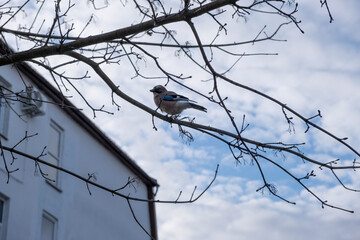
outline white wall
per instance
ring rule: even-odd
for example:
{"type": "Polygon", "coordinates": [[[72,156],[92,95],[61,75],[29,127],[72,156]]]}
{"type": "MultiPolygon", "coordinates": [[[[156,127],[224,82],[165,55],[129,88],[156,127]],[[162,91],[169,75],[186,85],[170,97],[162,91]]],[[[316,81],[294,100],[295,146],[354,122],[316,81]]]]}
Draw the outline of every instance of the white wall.
{"type": "MultiPolygon", "coordinates": [[[[6,184],[6,175],[2,161],[0,163],[0,193],[8,197],[7,238],[12,240],[21,239],[40,239],[42,211],[48,212],[58,220],[57,230],[57,239],[127,239],[150,239],[137,224],[133,218],[125,200],[90,186],[92,195],[90,196],[85,183],[64,173],[60,173],[60,180],[58,189],[47,183],[43,177],[35,173],[35,166],[33,161],[19,157],[11,167],[21,169],[11,175],[9,184],[6,184]]],[[[24,136],[26,130],[30,134],[39,134],[23,143],[16,148],[37,157],[48,143],[50,123],[55,121],[63,130],[63,145],[60,166],[83,176],[87,177],[89,173],[95,173],[97,178],[96,182],[115,189],[124,185],[129,177],[135,176],[120,161],[61,109],[54,105],[47,104],[44,106],[45,116],[25,117],[23,122],[15,113],[10,114],[8,134],[9,140],[2,140],[3,145],[11,147],[24,136]]],[[[17,72],[8,66],[0,67],[0,73],[12,86],[12,91],[19,91],[25,88],[17,72]]],[[[150,221],[148,203],[132,202],[137,218],[150,233],[150,221]]],[[[132,196],[147,199],[147,186],[139,180],[135,185],[136,190],[131,187],[124,189],[123,192],[132,196]]],[[[18,103],[13,103],[13,108],[20,112],[18,103]]],[[[11,160],[7,154],[7,161],[11,160]]]]}

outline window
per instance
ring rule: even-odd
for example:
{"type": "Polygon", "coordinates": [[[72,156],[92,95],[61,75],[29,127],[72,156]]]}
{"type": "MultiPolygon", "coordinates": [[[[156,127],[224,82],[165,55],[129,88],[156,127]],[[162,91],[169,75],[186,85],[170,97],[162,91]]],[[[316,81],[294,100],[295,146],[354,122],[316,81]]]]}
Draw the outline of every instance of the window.
{"type": "Polygon", "coordinates": [[[44,212],[42,216],[41,231],[41,235],[40,240],[55,240],[56,232],[57,222],[56,218],[55,218],[46,212],[44,212]]]}
{"type": "Polygon", "coordinates": [[[5,97],[7,93],[8,95],[9,93],[8,89],[10,89],[10,84],[7,82],[0,76],[0,137],[4,137],[5,138],[7,137],[7,133],[9,117],[9,107],[5,97]]]}
{"type": "MultiPolygon", "coordinates": [[[[62,139],[63,132],[61,128],[56,124],[52,122],[50,125],[49,134],[49,139],[47,147],[48,151],[47,158],[47,162],[48,162],[54,165],[59,166],[60,159],[61,155],[62,139]]],[[[58,185],[59,175],[57,169],[51,167],[47,167],[47,169],[46,173],[48,178],[55,181],[55,185],[59,186],[58,185]]]]}
{"type": "Polygon", "coordinates": [[[5,198],[0,195],[0,240],[6,239],[5,238],[5,234],[6,236],[5,230],[6,232],[6,228],[7,208],[7,202],[5,198]]]}

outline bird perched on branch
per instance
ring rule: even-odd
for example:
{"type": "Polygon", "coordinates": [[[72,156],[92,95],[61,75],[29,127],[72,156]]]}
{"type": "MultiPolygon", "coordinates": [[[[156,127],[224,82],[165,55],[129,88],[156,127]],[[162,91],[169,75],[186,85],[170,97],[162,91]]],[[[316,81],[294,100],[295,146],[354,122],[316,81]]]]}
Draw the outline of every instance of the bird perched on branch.
{"type": "Polygon", "coordinates": [[[165,87],[160,85],[158,85],[149,91],[153,92],[154,97],[154,101],[156,105],[161,111],[171,115],[176,115],[180,114],[183,110],[189,108],[193,108],[202,111],[207,112],[207,109],[199,105],[197,105],[195,101],[193,101],[186,97],[179,95],[172,91],[167,91],[165,87]]]}

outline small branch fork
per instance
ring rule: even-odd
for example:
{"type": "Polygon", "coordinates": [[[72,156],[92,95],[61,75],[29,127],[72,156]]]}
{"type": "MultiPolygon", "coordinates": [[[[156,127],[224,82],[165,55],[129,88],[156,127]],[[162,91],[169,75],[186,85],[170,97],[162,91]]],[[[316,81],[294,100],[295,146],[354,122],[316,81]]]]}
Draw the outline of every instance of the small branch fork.
{"type": "MultiPolygon", "coordinates": [[[[11,174],[19,170],[19,168],[18,168],[11,170],[8,168],[8,164],[4,151],[4,147],[1,140],[1,136],[0,138],[0,155],[3,161],[5,170],[6,170],[7,176],[7,184],[9,183],[10,177],[11,174]]],[[[14,154],[15,148],[17,147],[26,140],[33,137],[37,135],[37,132],[36,134],[28,135],[28,133],[26,130],[25,135],[25,136],[12,147],[8,150],[6,149],[11,155],[11,160],[10,165],[13,165],[16,159],[17,159],[15,155],[14,154]]]]}
{"type": "Polygon", "coordinates": [[[7,181],[5,182],[9,183],[10,177],[11,174],[19,170],[18,168],[11,170],[9,170],[8,166],[4,152],[4,148],[1,141],[1,136],[0,139],[0,157],[2,158],[4,165],[7,175],[7,181]]]}
{"type": "MultiPolygon", "coordinates": [[[[70,108],[77,109],[77,108],[73,106],[67,105],[62,102],[63,103],[57,103],[53,101],[49,101],[42,99],[37,99],[29,98],[28,94],[27,94],[26,90],[17,91],[17,92],[13,91],[10,89],[3,86],[0,86],[0,99],[4,100],[7,107],[22,120],[25,121],[24,116],[25,115],[27,115],[22,112],[17,111],[19,110],[14,109],[12,105],[16,102],[24,104],[28,104],[28,100],[31,100],[37,102],[59,106],[61,108],[70,108]]],[[[35,134],[30,136],[25,135],[25,137],[22,141],[26,140],[26,139],[35,135],[37,134],[35,134]]],[[[25,88],[29,87],[25,85],[25,88]]],[[[22,142],[20,142],[16,145],[18,145],[22,142]]]]}
{"type": "Polygon", "coordinates": [[[331,24],[334,20],[330,11],[330,8],[329,8],[327,0],[320,0],[321,7],[325,6],[329,16],[329,20],[331,24]]]}

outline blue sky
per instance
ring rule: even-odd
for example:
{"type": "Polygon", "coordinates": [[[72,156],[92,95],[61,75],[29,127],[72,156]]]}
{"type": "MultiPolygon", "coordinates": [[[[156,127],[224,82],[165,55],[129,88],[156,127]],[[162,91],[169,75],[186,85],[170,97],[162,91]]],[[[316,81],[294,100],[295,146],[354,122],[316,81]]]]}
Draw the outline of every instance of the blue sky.
{"type": "MultiPolygon", "coordinates": [[[[160,239],[265,239],[352,239],[359,235],[360,209],[359,193],[348,192],[337,184],[329,171],[321,171],[293,157],[277,158],[278,161],[300,177],[314,169],[317,175],[310,185],[312,190],[329,203],[356,211],[352,214],[328,208],[322,209],[319,202],[290,179],[268,164],[262,165],[268,181],[277,185],[278,194],[298,203],[294,206],[269,195],[266,191],[262,194],[255,190],[263,185],[257,168],[249,163],[236,165],[226,145],[193,131],[195,141],[190,144],[185,144],[178,135],[177,127],[155,120],[158,131],[152,129],[151,116],[119,99],[120,111],[116,111],[111,105],[110,93],[96,76],[92,74],[92,78],[78,83],[79,89],[85,89],[90,102],[96,106],[106,105],[107,109],[115,112],[114,116],[99,113],[93,121],[105,132],[143,168],[160,183],[158,198],[163,199],[176,199],[179,191],[183,191],[182,200],[188,199],[195,185],[201,190],[211,181],[216,165],[220,164],[219,174],[213,187],[196,203],[187,205],[157,205],[158,230],[160,239]]],[[[278,53],[278,56],[259,56],[243,57],[227,76],[234,80],[258,89],[278,99],[305,116],[311,117],[321,110],[323,118],[315,120],[318,124],[340,137],[349,137],[348,142],[356,148],[360,147],[360,94],[360,34],[356,28],[360,23],[360,17],[357,12],[360,7],[360,2],[356,0],[342,1],[330,0],[329,5],[335,21],[330,24],[326,10],[312,0],[307,0],[300,3],[297,16],[305,33],[301,33],[293,24],[288,24],[279,32],[278,39],[287,41],[272,41],[241,46],[235,50],[240,53],[278,53]]],[[[249,126],[242,136],[268,142],[282,141],[291,143],[308,142],[301,150],[310,156],[325,162],[338,158],[351,161],[356,157],[334,141],[312,128],[308,134],[303,134],[306,127],[299,119],[294,119],[296,133],[289,134],[287,124],[280,107],[244,90],[233,88],[221,81],[218,86],[229,99],[227,103],[240,124],[245,113],[249,126]]],[[[110,77],[127,93],[151,107],[155,108],[150,90],[154,85],[164,84],[166,80],[133,78],[134,72],[125,60],[114,66],[104,66],[110,77]]],[[[284,20],[277,16],[262,17],[258,14],[251,14],[246,21],[239,19],[228,25],[228,35],[221,35],[218,41],[253,39],[265,25],[268,35],[284,20]]],[[[211,90],[211,83],[204,81],[210,77],[192,65],[184,56],[176,57],[173,49],[155,50],[161,64],[171,71],[193,76],[186,83],[206,93],[211,90]]],[[[184,111],[184,116],[195,116],[198,123],[231,129],[228,119],[224,117],[221,109],[171,82],[168,87],[197,101],[208,108],[207,114],[193,110],[184,111]]],[[[124,10],[117,1],[110,1],[111,7],[95,12],[95,22],[84,34],[95,34],[100,29],[105,32],[116,26],[127,26],[132,11],[118,13],[119,9],[124,10]]],[[[204,24],[198,31],[206,43],[211,41],[217,28],[206,22],[210,19],[206,17],[194,20],[198,24],[204,24]]],[[[360,188],[360,171],[346,171],[338,174],[350,186],[360,188]]],[[[214,65],[221,73],[238,58],[229,58],[215,51],[214,65]]],[[[185,25],[169,25],[177,30],[177,37],[184,41],[195,42],[185,25]]],[[[74,15],[68,14],[78,26],[78,32],[91,15],[85,11],[74,15]]],[[[143,73],[152,76],[157,75],[150,61],[137,63],[143,73]]],[[[75,69],[65,69],[80,76],[86,69],[82,64],[75,69]]],[[[73,97],[76,104],[86,109],[80,99],[73,97]]],[[[192,53],[195,58],[201,58],[195,49],[192,53]]],[[[52,19],[50,10],[43,14],[52,19]]],[[[26,17],[17,19],[26,24],[26,17]]],[[[61,59],[50,58],[54,64],[61,59]]],[[[274,152],[268,151],[268,156],[274,157],[274,152]]],[[[91,11],[91,4],[83,7],[91,11]]]]}

